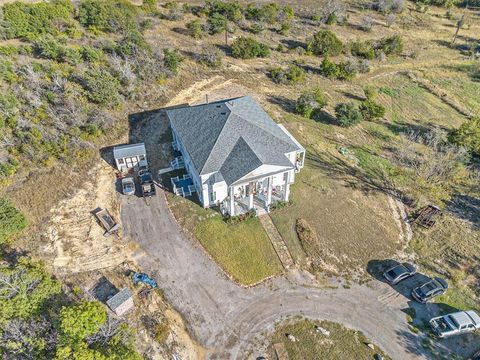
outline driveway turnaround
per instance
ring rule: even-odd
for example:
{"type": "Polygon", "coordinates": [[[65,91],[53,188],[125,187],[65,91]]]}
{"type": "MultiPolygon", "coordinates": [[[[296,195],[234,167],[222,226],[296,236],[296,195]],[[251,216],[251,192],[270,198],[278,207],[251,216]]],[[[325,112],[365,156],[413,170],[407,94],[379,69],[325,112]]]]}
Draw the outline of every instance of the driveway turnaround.
{"type": "Polygon", "coordinates": [[[185,319],[190,333],[200,344],[211,351],[210,359],[236,359],[253,358],[262,355],[259,349],[266,331],[273,331],[276,322],[288,316],[298,315],[314,319],[323,319],[338,322],[362,332],[394,359],[427,359],[420,343],[422,338],[409,331],[403,309],[408,307],[406,298],[388,293],[392,290],[388,285],[376,282],[371,286],[354,285],[349,289],[322,289],[315,287],[308,273],[292,270],[286,276],[273,279],[252,288],[244,288],[229,280],[222,271],[205,253],[198,243],[184,235],[171,215],[162,190],[147,203],[140,197],[123,197],[121,215],[125,234],[138,243],[141,249],[135,256],[138,265],[155,278],[167,299],[185,319]]]}

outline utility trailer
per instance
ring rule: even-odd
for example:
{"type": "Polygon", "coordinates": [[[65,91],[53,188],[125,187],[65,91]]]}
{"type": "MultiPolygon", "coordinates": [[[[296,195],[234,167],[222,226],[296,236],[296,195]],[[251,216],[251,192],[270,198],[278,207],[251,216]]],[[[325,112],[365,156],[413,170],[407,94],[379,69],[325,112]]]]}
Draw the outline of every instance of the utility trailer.
{"type": "Polygon", "coordinates": [[[153,177],[151,173],[147,171],[143,172],[140,172],[139,175],[141,192],[143,197],[150,197],[155,195],[156,193],[155,185],[153,179],[153,177]]]}
{"type": "Polygon", "coordinates": [[[93,211],[93,215],[94,215],[105,230],[104,236],[107,236],[119,230],[119,225],[115,222],[113,218],[108,211],[109,210],[99,208],[93,211]]]}

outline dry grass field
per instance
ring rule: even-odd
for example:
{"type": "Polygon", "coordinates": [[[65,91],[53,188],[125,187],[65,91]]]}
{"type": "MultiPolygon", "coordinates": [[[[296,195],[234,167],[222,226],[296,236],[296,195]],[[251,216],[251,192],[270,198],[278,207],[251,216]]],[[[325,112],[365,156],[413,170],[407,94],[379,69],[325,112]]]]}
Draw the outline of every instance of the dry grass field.
{"type": "MultiPolygon", "coordinates": [[[[409,172],[401,170],[394,161],[404,133],[410,130],[429,131],[435,128],[447,131],[457,128],[468,119],[458,108],[464,108],[473,115],[480,115],[480,82],[472,80],[471,68],[479,62],[466,55],[466,49],[475,41],[480,41],[480,11],[468,11],[467,23],[454,46],[450,46],[457,21],[448,18],[444,8],[431,7],[427,13],[418,12],[412,2],[406,2],[406,8],[391,27],[386,26],[385,15],[365,8],[366,1],[347,1],[347,24],[319,25],[308,18],[318,12],[324,2],[313,0],[281,0],[276,3],[294,6],[297,16],[288,35],[282,35],[270,26],[257,36],[238,28],[228,39],[229,45],[240,36],[254,36],[272,49],[269,58],[245,60],[232,58],[223,33],[194,40],[188,33],[185,25],[198,17],[188,13],[180,20],[152,19],[153,26],[145,32],[146,41],[154,48],[177,48],[184,58],[179,75],[144,91],[149,95],[127,103],[116,119],[116,127],[102,147],[129,140],[128,115],[176,104],[202,102],[207,94],[210,100],[249,94],[255,98],[276,121],[285,125],[307,150],[307,162],[292,188],[292,204],[271,214],[298,266],[307,267],[309,259],[321,253],[324,274],[367,280],[366,265],[371,259],[414,258],[424,272],[445,276],[451,284],[451,290],[440,301],[456,308],[478,307],[480,292],[480,189],[478,183],[461,179],[440,190],[420,181],[409,172]],[[330,80],[318,74],[322,58],[299,51],[311,35],[323,28],[331,29],[345,44],[356,40],[374,40],[398,34],[403,38],[404,48],[400,56],[370,61],[370,71],[356,76],[352,81],[330,80]],[[342,102],[363,100],[365,85],[373,86],[378,92],[376,99],[387,110],[382,120],[366,121],[352,128],[342,128],[335,122],[334,107],[342,102]],[[295,102],[303,91],[320,87],[329,101],[321,118],[313,121],[294,114],[295,102]],[[409,214],[421,206],[436,202],[444,211],[444,215],[434,228],[426,231],[415,227],[412,234],[403,220],[404,210],[409,214]],[[306,81],[296,84],[275,84],[267,74],[272,67],[287,65],[294,61],[306,71],[306,81]],[[319,251],[306,250],[298,238],[295,226],[297,219],[304,219],[315,232],[319,251]],[[403,208],[382,186],[382,174],[388,174],[397,187],[418,201],[412,206],[403,208]],[[209,45],[222,52],[222,67],[213,69],[197,62],[197,54],[209,45]],[[373,29],[367,32],[359,27],[366,13],[373,19],[373,29]],[[442,96],[423,85],[422,80],[435,85],[442,96]],[[348,156],[341,155],[340,148],[348,149],[348,156]]],[[[92,149],[92,153],[72,164],[40,169],[16,180],[1,192],[26,214],[32,224],[31,231],[19,242],[56,267],[72,266],[72,270],[80,271],[88,249],[79,247],[79,238],[94,239],[87,226],[62,230],[62,242],[51,241],[47,230],[53,226],[71,226],[77,210],[94,206],[100,189],[90,178],[101,156],[92,149]],[[73,198],[75,208],[60,201],[73,198]]],[[[229,228],[213,210],[204,210],[191,201],[168,196],[172,210],[183,227],[196,237],[213,258],[235,279],[246,284],[251,284],[282,271],[261,225],[256,221],[229,228]],[[236,240],[243,240],[242,247],[236,246],[236,240]],[[236,251],[225,251],[232,246],[236,251]]],[[[105,248],[99,246],[99,262],[110,254],[105,248]]],[[[453,16],[458,19],[464,10],[453,8],[453,16]]],[[[427,153],[428,149],[419,145],[419,151],[427,153]]],[[[201,0],[188,4],[204,4],[201,0]]],[[[343,60],[343,54],[333,61],[343,60]]]]}

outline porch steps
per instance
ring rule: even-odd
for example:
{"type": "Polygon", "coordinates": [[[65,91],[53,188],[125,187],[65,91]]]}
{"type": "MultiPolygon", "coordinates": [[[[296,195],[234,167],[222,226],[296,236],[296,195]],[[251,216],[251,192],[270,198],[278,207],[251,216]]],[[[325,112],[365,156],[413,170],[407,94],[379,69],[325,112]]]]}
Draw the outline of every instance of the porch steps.
{"type": "Polygon", "coordinates": [[[292,257],[281,235],[268,214],[263,214],[258,217],[267,234],[270,239],[276,253],[282,264],[285,269],[288,269],[294,266],[294,262],[292,257]]]}

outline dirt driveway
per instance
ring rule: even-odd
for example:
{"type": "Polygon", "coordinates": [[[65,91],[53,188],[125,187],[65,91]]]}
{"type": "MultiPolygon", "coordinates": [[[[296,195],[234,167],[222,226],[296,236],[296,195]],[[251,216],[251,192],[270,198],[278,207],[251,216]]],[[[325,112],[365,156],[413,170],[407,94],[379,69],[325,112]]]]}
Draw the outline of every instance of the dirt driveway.
{"type": "Polygon", "coordinates": [[[382,283],[376,283],[372,286],[353,286],[349,289],[323,289],[315,288],[309,277],[299,272],[292,272],[285,278],[277,278],[250,289],[243,288],[228,280],[217,265],[208,258],[197,243],[184,236],[171,215],[163,193],[159,191],[156,197],[147,205],[143,199],[135,197],[123,198],[121,215],[125,233],[139,244],[140,248],[133,257],[142,269],[155,277],[167,299],[183,316],[193,337],[203,346],[211,350],[210,359],[236,359],[261,355],[264,332],[273,330],[275,322],[287,316],[296,315],[339,322],[362,331],[375,343],[380,346],[394,359],[418,359],[427,358],[420,345],[421,337],[415,335],[408,330],[403,309],[408,307],[406,298],[402,296],[390,296],[391,288],[382,283]]]}

